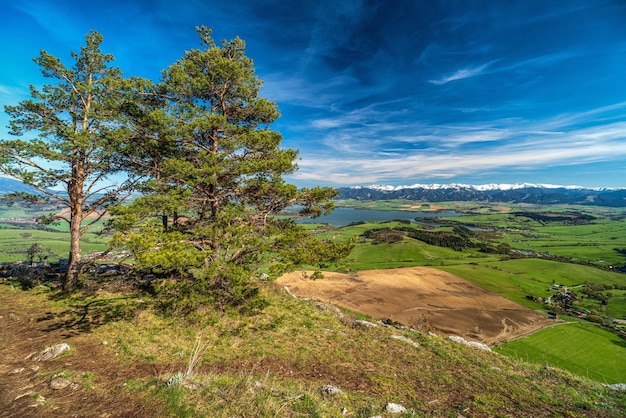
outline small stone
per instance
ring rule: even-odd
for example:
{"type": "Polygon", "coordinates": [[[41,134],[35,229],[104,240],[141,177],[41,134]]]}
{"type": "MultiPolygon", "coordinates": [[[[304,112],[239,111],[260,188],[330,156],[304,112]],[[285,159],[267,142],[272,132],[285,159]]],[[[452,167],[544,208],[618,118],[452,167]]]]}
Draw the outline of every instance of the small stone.
{"type": "Polygon", "coordinates": [[[335,386],[331,385],[325,385],[320,388],[323,395],[330,396],[337,396],[342,394],[343,393],[340,389],[335,386]]]}
{"type": "Polygon", "coordinates": [[[384,408],[384,411],[390,413],[406,413],[407,411],[405,407],[401,405],[393,403],[387,403],[384,408]]]}
{"type": "Polygon", "coordinates": [[[13,369],[12,369],[7,373],[10,374],[18,374],[24,371],[26,369],[22,367],[17,367],[13,369]]]}
{"type": "Polygon", "coordinates": [[[256,393],[259,390],[263,388],[263,384],[259,381],[258,380],[250,382],[248,390],[248,392],[252,393],[256,393]]]}
{"type": "Polygon", "coordinates": [[[70,386],[72,383],[71,381],[65,378],[54,378],[50,383],[50,388],[52,389],[59,390],[64,389],[70,386]]]}

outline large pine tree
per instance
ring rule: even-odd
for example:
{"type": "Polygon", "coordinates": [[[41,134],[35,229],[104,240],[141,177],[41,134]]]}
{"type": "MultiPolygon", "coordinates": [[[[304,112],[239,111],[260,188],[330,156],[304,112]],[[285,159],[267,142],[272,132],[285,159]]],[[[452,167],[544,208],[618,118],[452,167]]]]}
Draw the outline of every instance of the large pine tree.
{"type": "Polygon", "coordinates": [[[86,44],[79,53],[73,52],[74,65],[68,69],[59,59],[44,51],[35,60],[45,77],[54,81],[38,89],[31,85],[31,99],[23,101],[16,106],[4,106],[10,117],[11,133],[20,139],[0,141],[0,172],[22,181],[38,190],[42,194],[68,208],[56,218],[69,222],[70,240],[69,261],[67,273],[63,286],[68,292],[76,288],[81,270],[81,256],[80,239],[87,229],[103,215],[106,207],[117,200],[120,194],[126,192],[132,184],[132,176],[122,183],[112,182],[110,177],[121,169],[111,140],[121,131],[118,105],[123,102],[125,81],[120,70],[109,65],[114,56],[101,52],[102,35],[94,31],[86,35],[86,44]]]}
{"type": "Polygon", "coordinates": [[[303,213],[317,215],[331,211],[334,205],[329,201],[337,192],[330,188],[297,189],[282,178],[296,170],[297,150],[281,148],[281,135],[269,127],[280,116],[276,104],[258,96],[262,83],[255,74],[252,60],[245,55],[245,42],[238,38],[216,45],[209,29],[201,26],[198,30],[203,48],[190,50],[165,71],[160,84],[145,88],[142,101],[136,101],[127,107],[128,127],[133,139],[126,148],[132,171],[149,177],[143,188],[143,195],[131,204],[117,208],[117,242],[131,249],[139,266],[162,274],[169,279],[161,289],[173,296],[177,307],[188,312],[207,302],[224,306],[244,305],[254,297],[256,290],[250,279],[260,266],[271,264],[278,273],[301,264],[336,260],[345,255],[350,247],[315,240],[305,229],[291,221],[275,216],[285,207],[298,205],[303,213]]]}

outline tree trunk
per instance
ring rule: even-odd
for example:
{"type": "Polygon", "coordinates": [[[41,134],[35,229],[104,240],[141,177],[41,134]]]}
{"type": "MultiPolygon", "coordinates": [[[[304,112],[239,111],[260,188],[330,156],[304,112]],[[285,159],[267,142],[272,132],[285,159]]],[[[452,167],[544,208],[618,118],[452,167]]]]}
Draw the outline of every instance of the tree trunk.
{"type": "MultiPolygon", "coordinates": [[[[71,292],[76,289],[81,271],[81,249],[80,245],[81,231],[81,227],[83,215],[83,183],[80,181],[73,180],[68,187],[68,192],[70,204],[70,246],[68,267],[63,287],[64,291],[71,292]]],[[[74,175],[74,179],[81,178],[82,171],[79,167],[75,167],[73,171],[74,175]]]]}
{"type": "Polygon", "coordinates": [[[70,247],[68,267],[66,275],[65,282],[63,287],[65,291],[70,292],[74,290],[77,286],[80,274],[81,259],[80,236],[80,232],[82,213],[74,213],[77,212],[82,212],[82,205],[78,208],[72,208],[72,215],[70,223],[70,247]]]}

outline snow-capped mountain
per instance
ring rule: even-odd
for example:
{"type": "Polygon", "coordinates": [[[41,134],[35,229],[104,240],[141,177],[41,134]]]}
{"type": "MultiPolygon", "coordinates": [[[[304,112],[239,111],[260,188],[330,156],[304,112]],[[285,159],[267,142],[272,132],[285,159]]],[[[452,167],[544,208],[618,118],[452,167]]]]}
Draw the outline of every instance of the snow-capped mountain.
{"type": "Polygon", "coordinates": [[[427,190],[448,189],[469,189],[481,191],[506,190],[534,188],[557,189],[569,189],[573,190],[580,189],[601,191],[602,190],[618,190],[614,188],[596,187],[588,187],[573,185],[536,184],[530,183],[497,184],[495,183],[478,185],[460,184],[455,182],[450,184],[419,184],[395,186],[385,185],[355,186],[349,187],[355,189],[371,189],[389,191],[393,191],[407,189],[423,189],[427,190]]]}
{"type": "Polygon", "coordinates": [[[376,200],[405,199],[435,202],[450,201],[473,201],[544,204],[570,204],[626,207],[626,189],[614,188],[591,188],[582,186],[520,183],[512,184],[487,184],[479,185],[457,184],[416,184],[405,186],[393,186],[377,185],[340,188],[339,199],[376,200]]]}

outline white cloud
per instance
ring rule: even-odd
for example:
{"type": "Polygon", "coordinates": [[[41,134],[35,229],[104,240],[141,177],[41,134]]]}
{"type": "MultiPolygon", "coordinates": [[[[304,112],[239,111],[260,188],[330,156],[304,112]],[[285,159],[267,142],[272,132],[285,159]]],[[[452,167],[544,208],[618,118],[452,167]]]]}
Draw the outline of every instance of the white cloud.
{"type": "MultiPolygon", "coordinates": [[[[453,177],[510,171],[583,164],[593,162],[624,160],[626,156],[626,122],[618,122],[606,125],[572,128],[562,132],[546,131],[538,129],[546,121],[537,124],[527,123],[522,129],[486,130],[482,133],[474,127],[466,133],[459,127],[432,127],[440,131],[433,142],[446,141],[446,146],[432,146],[417,150],[397,148],[391,153],[377,147],[384,145],[384,141],[357,139],[346,132],[333,136],[334,142],[328,139],[324,142],[331,148],[330,152],[301,152],[300,169],[292,178],[302,181],[314,181],[342,185],[388,182],[395,180],[411,181],[418,178],[448,179],[453,177]],[[489,134],[494,142],[490,146],[466,151],[462,149],[465,144],[478,140],[489,139],[489,134]],[[506,141],[496,142],[506,136],[506,141]],[[452,138],[446,138],[446,134],[451,134],[452,138]]],[[[428,138],[427,134],[420,139],[428,138]]]]}
{"type": "Polygon", "coordinates": [[[430,83],[437,85],[443,85],[448,83],[454,81],[465,79],[477,76],[482,74],[494,61],[475,67],[463,68],[451,74],[447,75],[435,80],[429,80],[430,83]]]}

